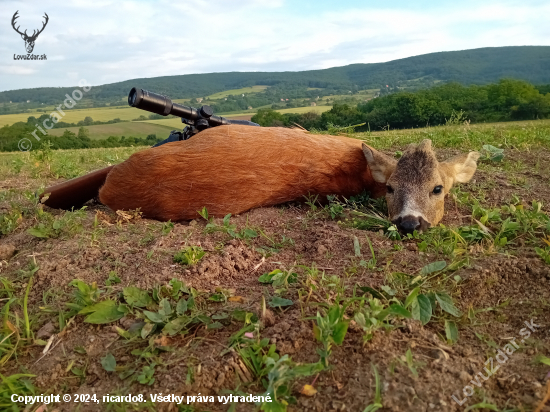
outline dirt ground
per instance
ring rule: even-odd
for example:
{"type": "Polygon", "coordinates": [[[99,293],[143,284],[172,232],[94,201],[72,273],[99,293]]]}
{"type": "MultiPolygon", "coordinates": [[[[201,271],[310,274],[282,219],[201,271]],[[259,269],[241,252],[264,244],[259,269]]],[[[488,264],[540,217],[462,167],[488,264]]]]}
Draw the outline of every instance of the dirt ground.
{"type": "MultiPolygon", "coordinates": [[[[220,329],[197,327],[187,334],[178,334],[154,345],[171,348],[157,353],[154,383],[147,385],[125,380],[103,368],[100,360],[110,351],[120,366],[133,361],[129,351],[150,345],[149,339],[126,342],[115,328],[129,329],[137,320],[128,315],[113,324],[97,325],[83,323],[84,316],[76,316],[61,333],[56,311],[73,291],[72,279],[104,285],[113,270],[121,280],[112,288],[116,292],[129,285],[149,290],[177,278],[206,296],[227,289],[237,300],[224,302],[202,301],[210,314],[240,309],[260,315],[262,296],[269,300],[274,294],[273,286],[258,282],[259,275],[281,268],[303,275],[302,266],[315,267],[325,276],[317,279],[316,291],[302,278],[283,295],[295,303],[285,308],[271,308],[272,318],[262,323],[260,335],[276,345],[277,352],[301,363],[317,362],[319,343],[313,335],[313,320],[320,303],[332,302],[341,290],[349,298],[357,285],[380,290],[396,272],[413,276],[428,263],[453,258],[431,249],[419,252],[418,239],[392,240],[378,232],[358,230],[347,224],[346,215],[335,219],[313,212],[305,205],[288,204],[270,208],[256,209],[230,220],[238,227],[261,228],[267,237],[293,239],[269,255],[257,250],[272,246],[265,236],[234,240],[224,232],[205,233],[206,220],[176,223],[170,233],[162,235],[159,222],[141,219],[116,225],[114,213],[98,203],[87,205],[82,232],[76,236],[41,239],[26,232],[36,221],[23,221],[18,229],[0,239],[0,248],[15,247],[16,253],[2,261],[0,275],[12,282],[14,295],[23,296],[28,282],[20,273],[34,258],[38,267],[29,295],[32,332],[46,341],[56,333],[55,346],[41,359],[42,345],[28,345],[2,368],[3,377],[18,373],[35,374],[34,384],[42,393],[77,394],[165,394],[214,396],[237,390],[257,394],[265,392],[260,382],[246,383],[237,369],[238,354],[229,348],[229,338],[244,325],[232,319],[220,329]],[[174,253],[187,245],[201,246],[207,254],[196,265],[184,266],[173,262],[174,253]],[[359,263],[370,259],[369,238],[378,264],[373,269],[359,263]],[[358,238],[362,256],[357,256],[353,239],[358,238]],[[86,372],[78,376],[70,368],[75,365],[86,372]],[[100,235],[91,238],[94,229],[100,235]],[[105,217],[94,223],[95,216],[105,217]]],[[[302,411],[363,411],[375,398],[374,364],[379,372],[383,411],[462,411],[467,410],[534,411],[545,396],[550,367],[535,361],[538,355],[550,356],[550,267],[537,256],[533,247],[517,239],[514,248],[505,252],[471,248],[467,253],[468,263],[452,272],[441,275],[462,278],[452,291],[454,302],[463,315],[458,321],[459,340],[451,345],[446,339],[444,319],[439,316],[426,325],[411,319],[393,319],[393,327],[376,329],[372,338],[364,344],[362,329],[352,320],[343,344],[334,346],[327,369],[314,376],[293,380],[291,390],[298,402],[287,410],[302,411]],[[506,358],[494,375],[480,381],[478,371],[486,374],[487,360],[515,339],[520,347],[506,358]],[[306,383],[318,390],[313,397],[298,393],[306,383]],[[532,321],[537,325],[526,339],[519,333],[532,321]],[[414,356],[414,367],[408,367],[404,358],[409,348],[414,356]],[[468,385],[476,391],[470,398],[464,395],[463,388],[468,385]]],[[[461,192],[475,195],[487,207],[503,206],[516,194],[527,206],[534,200],[541,201],[547,214],[550,201],[550,156],[547,152],[527,153],[510,151],[507,163],[518,167],[508,170],[488,166],[479,168],[473,181],[460,187],[461,192]]],[[[472,224],[471,209],[448,197],[443,224],[450,227],[472,224]]],[[[60,402],[47,411],[143,410],[147,405],[115,405],[60,402]]],[[[170,403],[157,403],[156,410],[177,411],[227,411],[230,405],[208,402],[177,406],[170,403]]],[[[2,182],[3,188],[32,188],[33,179],[15,178],[2,182]]],[[[255,411],[254,404],[236,404],[236,411],[255,411]]],[[[550,411],[550,404],[536,411],[550,411]]],[[[4,201],[0,210],[10,209],[4,201]]],[[[62,212],[44,209],[55,215],[62,212]]]]}

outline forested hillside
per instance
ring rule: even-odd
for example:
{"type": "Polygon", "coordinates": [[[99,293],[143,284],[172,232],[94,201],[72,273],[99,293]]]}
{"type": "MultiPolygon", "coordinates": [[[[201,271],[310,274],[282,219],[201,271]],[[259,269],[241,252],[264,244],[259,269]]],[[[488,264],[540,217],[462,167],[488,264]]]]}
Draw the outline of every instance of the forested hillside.
{"type": "MultiPolygon", "coordinates": [[[[403,85],[411,87],[424,84],[431,85],[435,81],[455,81],[465,85],[495,82],[502,78],[512,78],[525,80],[535,84],[543,84],[550,83],[550,46],[523,46],[519,47],[484,48],[470,50],[434,53],[406,58],[383,63],[369,64],[355,64],[327,69],[296,72],[239,72],[196,74],[135,79],[94,87],[86,94],[86,98],[93,100],[95,105],[120,104],[131,88],[137,86],[168,95],[172,98],[187,98],[200,97],[227,90],[256,85],[276,86],[284,89],[305,88],[318,88],[327,89],[324,93],[353,92],[358,90],[403,85]]],[[[0,92],[0,104],[30,102],[30,104],[59,104],[67,93],[71,93],[74,87],[63,88],[43,88],[16,90],[0,92]]]]}

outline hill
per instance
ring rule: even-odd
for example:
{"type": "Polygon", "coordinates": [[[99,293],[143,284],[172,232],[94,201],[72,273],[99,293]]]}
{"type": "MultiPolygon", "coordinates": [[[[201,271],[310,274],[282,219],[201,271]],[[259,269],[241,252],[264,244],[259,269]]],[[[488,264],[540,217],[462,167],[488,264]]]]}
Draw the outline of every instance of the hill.
{"type": "MultiPolygon", "coordinates": [[[[353,91],[376,88],[387,85],[397,85],[432,84],[437,81],[454,81],[464,84],[486,84],[506,77],[525,80],[535,84],[550,83],[550,46],[516,46],[512,47],[484,48],[460,51],[440,52],[410,57],[383,63],[367,64],[355,64],[327,69],[296,72],[236,72],[195,74],[135,79],[93,87],[86,97],[97,102],[109,102],[113,104],[120,104],[131,88],[135,85],[168,95],[176,99],[208,96],[228,90],[261,85],[289,88],[299,87],[329,89],[336,91],[353,91]]],[[[29,100],[36,104],[58,104],[64,94],[72,92],[75,87],[63,87],[59,88],[40,88],[15,90],[0,92],[0,103],[21,103],[29,100]]]]}

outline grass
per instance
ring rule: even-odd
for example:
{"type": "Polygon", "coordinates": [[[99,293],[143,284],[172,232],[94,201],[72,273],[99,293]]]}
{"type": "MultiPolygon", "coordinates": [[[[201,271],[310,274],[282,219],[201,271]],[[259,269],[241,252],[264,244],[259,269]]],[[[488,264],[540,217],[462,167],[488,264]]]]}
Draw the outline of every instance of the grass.
{"type": "Polygon", "coordinates": [[[236,89],[228,90],[210,95],[205,98],[208,99],[219,99],[224,98],[230,95],[248,94],[261,92],[269,87],[264,85],[255,85],[255,86],[236,89]]]}
{"type": "MultiPolygon", "coordinates": [[[[235,394],[252,391],[269,394],[281,412],[296,398],[300,383],[300,394],[312,389],[319,375],[323,385],[335,374],[326,367],[341,368],[342,353],[365,350],[346,335],[349,327],[363,335],[362,343],[375,353],[374,339],[402,328],[405,318],[420,320],[425,328],[449,344],[460,344],[468,339],[463,330],[480,326],[466,324],[468,314],[458,297],[463,281],[455,272],[491,255],[523,253],[528,248],[550,262],[550,220],[546,205],[517,197],[494,204],[485,199],[486,187],[479,183],[453,189],[451,196],[470,219],[450,227],[440,225],[424,233],[411,235],[402,242],[396,236],[385,250],[376,232],[390,233],[391,223],[384,220],[383,202],[362,196],[340,203],[332,197],[327,205],[318,205],[315,199],[309,199],[297,225],[330,221],[344,229],[367,229],[353,232],[353,245],[349,245],[349,265],[335,273],[302,258],[288,260],[285,269],[283,254],[270,260],[277,268],[263,266],[254,274],[264,289],[238,292],[226,283],[204,290],[196,290],[177,279],[149,283],[144,289],[127,282],[117,265],[128,265],[115,258],[102,259],[102,267],[90,269],[104,272],[106,280],[89,284],[75,279],[62,291],[44,292],[41,303],[31,261],[26,271],[14,266],[0,276],[1,315],[8,325],[0,330],[0,355],[10,371],[0,382],[0,407],[8,397],[7,379],[22,393],[40,393],[44,389],[37,379],[36,390],[25,367],[25,354],[41,341],[32,341],[42,321],[59,317],[59,331],[68,326],[78,328],[83,324],[102,333],[110,329],[119,335],[107,351],[96,356],[109,379],[146,390],[157,381],[161,383],[169,365],[186,364],[189,384],[204,358],[193,359],[192,347],[220,341],[219,353],[210,345],[206,355],[216,360],[230,351],[240,383],[230,389],[235,394]],[[290,305],[299,306],[311,342],[316,350],[304,356],[303,348],[290,358],[262,333],[272,310],[283,320],[290,305]],[[421,253],[414,267],[390,265],[393,253],[414,242],[421,253]],[[136,319],[138,327],[120,327],[123,316],[136,319]],[[315,363],[297,364],[294,360],[302,358],[315,363]],[[365,283],[365,275],[381,282],[365,283]],[[24,367],[14,372],[18,361],[24,367]]],[[[102,222],[107,214],[85,210],[58,213],[43,210],[31,191],[60,173],[79,174],[122,161],[140,148],[65,150],[36,153],[0,153],[0,175],[6,178],[0,197],[5,220],[0,219],[0,232],[8,236],[32,235],[36,251],[57,256],[43,245],[53,248],[67,246],[72,238],[83,244],[95,244],[99,250],[136,251],[131,264],[147,264],[140,254],[166,268],[178,263],[176,270],[186,273],[214,255],[225,256],[224,245],[228,243],[261,251],[265,258],[280,252],[293,253],[295,244],[282,225],[280,231],[228,215],[223,219],[211,219],[205,209],[201,210],[202,219],[189,226],[143,220],[118,224],[102,222]],[[23,174],[25,186],[14,188],[12,182],[23,174]],[[104,237],[107,230],[112,238],[104,237]]],[[[543,150],[550,146],[550,121],[536,121],[470,126],[437,127],[404,131],[384,131],[350,134],[382,149],[402,150],[406,144],[430,137],[436,147],[479,150],[488,143],[504,149],[504,159],[499,162],[486,155],[479,168],[484,171],[506,172],[509,178],[526,170],[524,162],[508,160],[511,150],[543,150]]],[[[422,349],[401,348],[397,361],[398,373],[422,382],[429,368],[422,368],[422,349]]],[[[64,359],[63,367],[73,383],[86,378],[90,361],[84,349],[73,348],[74,357],[68,346],[60,346],[73,357],[64,359]]],[[[383,407],[381,377],[387,378],[383,360],[372,366],[373,380],[365,412],[373,412],[383,407]]],[[[120,406],[119,410],[131,410],[129,405],[120,406]]],[[[106,410],[116,410],[113,402],[106,410]]],[[[87,329],[75,329],[85,334],[87,329]]]]}
{"type": "MultiPolygon", "coordinates": [[[[60,177],[70,178],[114,164],[119,163],[127,158],[134,152],[145,149],[147,147],[122,147],[120,148],[106,148],[59,150],[53,152],[52,159],[45,162],[31,161],[32,159],[30,152],[25,153],[17,152],[0,153],[0,175],[6,178],[18,176],[21,172],[32,176],[37,180],[36,184],[43,187],[47,185],[45,180],[57,175],[60,177]]],[[[8,191],[3,191],[0,194],[7,197],[16,195],[8,191]]],[[[18,197],[23,197],[23,194],[19,194],[18,197]]]]}
{"type": "Polygon", "coordinates": [[[395,147],[403,147],[412,143],[418,143],[424,139],[431,139],[435,148],[455,148],[463,150],[480,150],[482,146],[487,144],[506,149],[528,150],[532,147],[538,146],[548,148],[550,147],[550,119],[543,120],[523,121],[500,123],[486,123],[470,125],[428,127],[419,129],[393,130],[384,130],[350,134],[349,136],[363,140],[368,144],[378,149],[385,149],[395,147]]]}
{"type": "MultiPolygon", "coordinates": [[[[162,138],[167,138],[171,132],[176,126],[172,127],[166,125],[141,122],[124,122],[120,123],[101,125],[86,126],[84,127],[90,131],[90,138],[95,139],[106,139],[110,136],[120,136],[144,138],[151,134],[156,134],[157,137],[162,138]]],[[[67,130],[68,130],[78,135],[79,127],[69,127],[71,128],[53,129],[48,132],[51,135],[56,136],[60,136],[67,130]]],[[[177,121],[179,124],[178,128],[181,129],[183,125],[179,119],[172,119],[177,121]]]]}

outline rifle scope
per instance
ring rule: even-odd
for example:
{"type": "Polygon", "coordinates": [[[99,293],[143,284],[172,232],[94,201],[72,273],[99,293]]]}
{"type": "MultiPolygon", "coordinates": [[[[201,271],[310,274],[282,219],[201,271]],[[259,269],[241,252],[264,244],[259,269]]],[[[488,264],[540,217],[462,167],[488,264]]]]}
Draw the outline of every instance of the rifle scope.
{"type": "Polygon", "coordinates": [[[229,120],[219,116],[214,116],[211,107],[206,105],[198,109],[174,103],[168,97],[139,88],[133,87],[128,96],[128,102],[130,106],[134,107],[164,116],[172,115],[192,121],[203,119],[207,119],[210,126],[228,125],[232,123],[229,120]]]}

